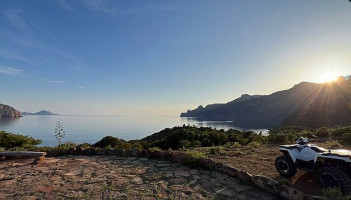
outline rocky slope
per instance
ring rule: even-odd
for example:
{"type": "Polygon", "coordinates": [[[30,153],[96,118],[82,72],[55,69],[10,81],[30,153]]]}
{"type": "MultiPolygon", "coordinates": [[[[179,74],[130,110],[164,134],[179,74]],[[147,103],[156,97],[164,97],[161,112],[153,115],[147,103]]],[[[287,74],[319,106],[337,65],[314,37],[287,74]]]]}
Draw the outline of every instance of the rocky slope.
{"type": "Polygon", "coordinates": [[[0,105],[0,119],[3,118],[17,118],[21,117],[21,112],[18,111],[12,107],[7,105],[1,104],[0,105]]]}
{"type": "Polygon", "coordinates": [[[278,127],[282,125],[289,125],[315,127],[339,125],[351,125],[351,82],[350,77],[340,77],[336,82],[319,84],[313,83],[303,82],[287,90],[276,92],[270,95],[260,96],[243,96],[231,102],[224,104],[216,104],[198,108],[181,114],[181,117],[196,117],[202,120],[228,120],[232,121],[237,125],[242,127],[259,128],[267,128],[278,127]]]}

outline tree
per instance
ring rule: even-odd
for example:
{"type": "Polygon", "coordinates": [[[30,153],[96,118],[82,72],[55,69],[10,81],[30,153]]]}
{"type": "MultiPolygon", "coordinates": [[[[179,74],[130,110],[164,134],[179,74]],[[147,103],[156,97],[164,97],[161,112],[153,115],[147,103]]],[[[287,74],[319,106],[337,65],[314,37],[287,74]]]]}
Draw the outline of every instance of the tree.
{"type": "Polygon", "coordinates": [[[64,127],[63,128],[63,123],[60,118],[59,120],[58,118],[58,120],[56,124],[55,133],[55,137],[57,138],[59,146],[61,144],[61,140],[64,138],[65,134],[64,127]]]}

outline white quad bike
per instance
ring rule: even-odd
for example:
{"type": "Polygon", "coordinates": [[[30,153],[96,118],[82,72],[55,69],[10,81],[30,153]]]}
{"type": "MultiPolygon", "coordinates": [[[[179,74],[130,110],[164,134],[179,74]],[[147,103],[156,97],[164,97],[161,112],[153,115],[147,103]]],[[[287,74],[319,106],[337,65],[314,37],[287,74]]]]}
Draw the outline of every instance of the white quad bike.
{"type": "Polygon", "coordinates": [[[278,172],[285,177],[293,177],[299,169],[304,171],[316,173],[317,179],[322,185],[324,187],[338,188],[345,194],[351,194],[351,151],[347,150],[329,150],[309,143],[308,138],[299,138],[294,145],[280,145],[279,150],[284,154],[276,158],[275,165],[278,172]]]}

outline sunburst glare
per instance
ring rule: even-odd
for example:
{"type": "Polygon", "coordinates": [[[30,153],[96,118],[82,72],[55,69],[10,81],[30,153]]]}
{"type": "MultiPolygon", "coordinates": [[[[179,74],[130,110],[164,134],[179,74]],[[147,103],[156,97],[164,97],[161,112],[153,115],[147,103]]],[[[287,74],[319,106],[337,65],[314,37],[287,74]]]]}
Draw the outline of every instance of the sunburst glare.
{"type": "Polygon", "coordinates": [[[334,81],[338,78],[338,74],[337,74],[333,72],[327,72],[322,74],[321,74],[319,78],[319,82],[321,83],[332,82],[334,81]]]}

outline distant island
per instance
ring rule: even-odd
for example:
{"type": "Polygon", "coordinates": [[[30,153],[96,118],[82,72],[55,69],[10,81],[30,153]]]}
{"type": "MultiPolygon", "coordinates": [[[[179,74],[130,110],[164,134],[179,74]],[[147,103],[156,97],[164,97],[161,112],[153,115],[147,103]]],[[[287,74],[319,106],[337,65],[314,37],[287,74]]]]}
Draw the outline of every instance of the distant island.
{"type": "Polygon", "coordinates": [[[18,118],[22,116],[20,112],[12,107],[7,105],[1,104],[0,105],[0,119],[5,118],[9,119],[14,118],[18,118]]]}
{"type": "Polygon", "coordinates": [[[324,126],[351,125],[351,83],[350,76],[345,77],[339,77],[335,82],[325,83],[316,83],[302,82],[287,90],[279,91],[269,95],[244,95],[230,102],[223,104],[212,104],[205,107],[200,106],[193,110],[189,110],[185,113],[181,113],[180,117],[195,117],[200,120],[233,121],[237,126],[252,128],[271,128],[283,126],[301,126],[314,128],[324,126]]]}
{"type": "Polygon", "coordinates": [[[22,112],[22,115],[58,115],[60,114],[55,114],[51,112],[46,110],[44,110],[34,113],[26,112],[22,112]]]}

